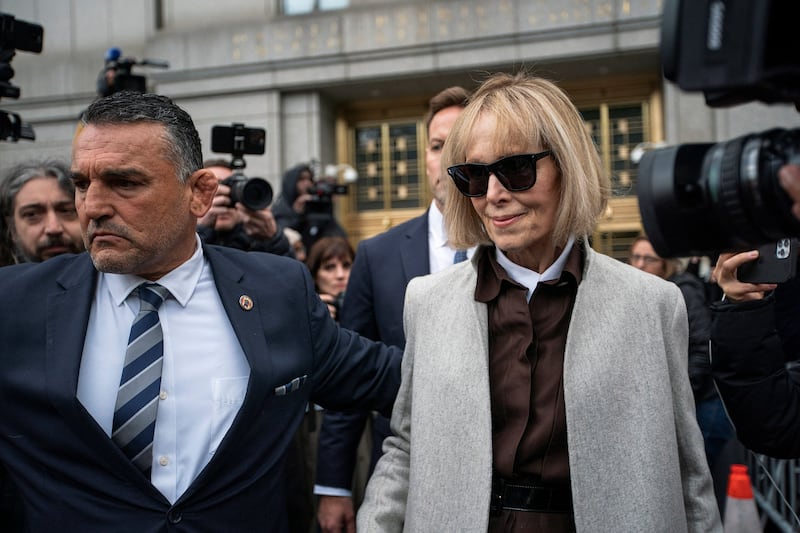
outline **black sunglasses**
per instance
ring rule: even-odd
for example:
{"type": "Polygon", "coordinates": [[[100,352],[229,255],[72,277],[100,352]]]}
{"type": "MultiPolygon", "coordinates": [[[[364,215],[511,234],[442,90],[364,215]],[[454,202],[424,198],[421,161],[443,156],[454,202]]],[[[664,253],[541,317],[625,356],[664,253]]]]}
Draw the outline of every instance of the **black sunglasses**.
{"type": "Polygon", "coordinates": [[[536,179],[536,165],[537,161],[551,155],[551,150],[546,150],[538,153],[515,155],[503,158],[489,164],[466,163],[449,167],[447,171],[457,188],[466,197],[480,197],[487,194],[490,173],[494,175],[507,190],[514,192],[527,190],[534,186],[536,179]]]}

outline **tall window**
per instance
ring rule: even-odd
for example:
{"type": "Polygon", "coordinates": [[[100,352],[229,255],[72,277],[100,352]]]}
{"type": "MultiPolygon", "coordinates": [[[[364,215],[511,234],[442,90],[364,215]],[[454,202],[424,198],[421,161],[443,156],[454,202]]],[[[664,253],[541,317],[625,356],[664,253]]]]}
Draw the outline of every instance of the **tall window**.
{"type": "Polygon", "coordinates": [[[320,11],[333,10],[346,8],[349,4],[349,0],[282,0],[281,5],[282,13],[286,15],[292,15],[305,14],[320,11]]]}
{"type": "Polygon", "coordinates": [[[630,158],[632,150],[638,144],[650,140],[649,128],[647,123],[648,109],[647,101],[632,104],[618,105],[602,104],[598,107],[586,108],[581,110],[586,126],[598,147],[606,170],[611,177],[613,196],[636,196],[637,165],[633,164],[630,158]]]}
{"type": "Polygon", "coordinates": [[[416,122],[381,123],[372,125],[361,125],[354,128],[355,165],[359,178],[354,188],[356,195],[356,208],[358,212],[411,208],[415,208],[424,205],[421,170],[422,162],[420,158],[420,124],[416,122]]]}
{"type": "Polygon", "coordinates": [[[641,230],[641,223],[638,210],[637,189],[638,165],[631,162],[631,153],[637,144],[651,140],[649,100],[642,100],[626,103],[602,103],[598,105],[582,107],[581,112],[587,128],[598,147],[604,168],[611,178],[612,194],[607,213],[602,217],[593,237],[593,245],[596,250],[621,260],[626,260],[631,243],[641,230]]]}

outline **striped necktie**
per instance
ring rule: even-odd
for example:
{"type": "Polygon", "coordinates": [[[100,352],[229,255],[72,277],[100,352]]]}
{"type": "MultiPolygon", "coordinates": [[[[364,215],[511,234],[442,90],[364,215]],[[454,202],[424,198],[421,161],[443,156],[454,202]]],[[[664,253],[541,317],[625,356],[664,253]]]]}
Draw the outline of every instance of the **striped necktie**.
{"type": "Polygon", "coordinates": [[[453,264],[459,263],[465,261],[467,258],[467,254],[466,250],[457,250],[454,255],[453,264]]]}
{"type": "Polygon", "coordinates": [[[140,301],[140,310],[132,325],[114,413],[112,429],[112,439],[139,469],[149,476],[152,462],[152,447],[159,396],[163,355],[163,336],[158,314],[158,309],[169,294],[167,289],[155,283],[145,283],[136,288],[140,301]]]}

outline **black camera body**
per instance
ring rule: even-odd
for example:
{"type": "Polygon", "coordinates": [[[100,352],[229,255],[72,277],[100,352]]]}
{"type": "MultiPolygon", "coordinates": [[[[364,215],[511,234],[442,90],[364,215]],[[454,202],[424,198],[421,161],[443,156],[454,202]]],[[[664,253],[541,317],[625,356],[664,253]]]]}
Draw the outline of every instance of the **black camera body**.
{"type": "Polygon", "coordinates": [[[5,49],[27,51],[35,53],[41,53],[43,46],[43,27],[40,25],[23,21],[18,19],[11,15],[0,13],[0,48],[5,49]]]}
{"type": "Polygon", "coordinates": [[[248,178],[244,174],[235,173],[221,182],[230,188],[230,196],[232,204],[240,203],[249,209],[255,211],[263,209],[267,207],[271,204],[273,197],[273,193],[271,185],[265,180],[259,177],[248,178]]]}
{"type": "Polygon", "coordinates": [[[346,195],[348,192],[348,186],[343,184],[338,184],[325,181],[317,181],[306,191],[311,197],[306,203],[306,212],[332,212],[333,204],[333,197],[337,195],[346,195]]]}
{"type": "MultiPolygon", "coordinates": [[[[26,22],[4,13],[0,13],[0,98],[5,97],[15,99],[20,97],[20,89],[9,82],[14,75],[14,71],[10,64],[17,50],[41,53],[43,44],[43,27],[37,24],[26,22]]],[[[7,140],[15,142],[20,139],[35,140],[35,134],[32,127],[24,122],[18,114],[10,113],[0,110],[0,141],[7,140]]]]}
{"type": "Polygon", "coordinates": [[[231,167],[233,171],[232,175],[221,182],[230,188],[231,203],[240,203],[249,209],[256,211],[268,207],[273,200],[273,190],[268,181],[259,177],[248,178],[243,171],[246,166],[244,159],[245,154],[261,155],[265,153],[266,130],[262,128],[250,128],[240,123],[234,123],[230,126],[212,126],[212,132],[211,151],[219,153],[226,153],[232,155],[231,167]]]}
{"type": "Polygon", "coordinates": [[[756,100],[768,103],[787,102],[800,102],[800,66],[797,49],[791,43],[796,32],[800,6],[796,0],[665,0],[662,18],[660,51],[665,77],[686,91],[703,91],[708,105],[713,107],[728,106],[756,100]]]}
{"type": "MultiPolygon", "coordinates": [[[[788,163],[800,163],[800,129],[775,129],[759,133],[751,133],[722,143],[688,144],[650,151],[642,157],[639,167],[638,196],[643,225],[657,253],[663,257],[712,255],[720,251],[738,251],[800,235],[800,223],[791,212],[792,202],[779,184],[777,174],[780,167],[788,163]]],[[[665,76],[685,90],[703,90],[708,105],[714,107],[728,106],[751,101],[800,103],[800,54],[795,47],[787,45],[800,15],[800,3],[795,0],[765,0],[738,2],[718,0],[666,0],[662,22],[661,52],[665,76]]]]}
{"type": "Polygon", "coordinates": [[[97,94],[102,97],[109,96],[117,92],[128,90],[142,93],[147,92],[147,80],[145,76],[132,73],[132,67],[137,66],[149,66],[168,69],[169,65],[166,61],[147,59],[140,60],[130,57],[122,57],[120,48],[112,47],[106,52],[104,69],[97,78],[97,94]]]}

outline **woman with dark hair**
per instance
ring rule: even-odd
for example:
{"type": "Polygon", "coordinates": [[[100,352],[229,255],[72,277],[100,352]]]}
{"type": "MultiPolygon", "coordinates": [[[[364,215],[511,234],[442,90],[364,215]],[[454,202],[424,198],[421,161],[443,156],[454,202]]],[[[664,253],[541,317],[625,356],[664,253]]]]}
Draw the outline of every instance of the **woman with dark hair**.
{"type": "Polygon", "coordinates": [[[338,321],[338,313],[343,300],[355,254],[352,247],[344,237],[323,237],[311,247],[305,262],[311,273],[321,299],[328,305],[332,318],[338,321]]]}

